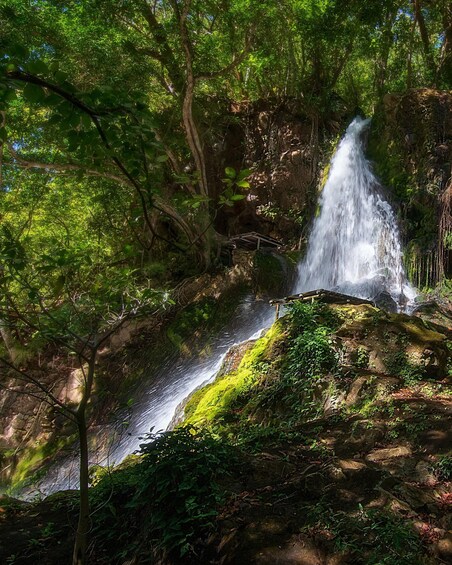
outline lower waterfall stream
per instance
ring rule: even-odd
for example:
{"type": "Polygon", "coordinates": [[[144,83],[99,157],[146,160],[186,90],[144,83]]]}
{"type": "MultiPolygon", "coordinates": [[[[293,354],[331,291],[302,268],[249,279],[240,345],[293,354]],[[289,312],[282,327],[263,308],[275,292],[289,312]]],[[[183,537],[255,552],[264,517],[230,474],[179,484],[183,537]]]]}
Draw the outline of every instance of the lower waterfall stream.
{"type": "MultiPolygon", "coordinates": [[[[328,178],[320,197],[320,213],[314,220],[305,257],[299,264],[297,280],[293,291],[298,293],[322,288],[373,300],[381,293],[387,293],[397,309],[408,310],[417,293],[407,281],[403,267],[400,238],[395,215],[365,157],[362,136],[369,122],[358,117],[349,126],[332,159],[328,178]]],[[[270,325],[274,317],[274,311],[270,304],[247,297],[240,305],[233,320],[214,341],[210,358],[204,360],[193,359],[183,363],[170,361],[160,369],[150,388],[135,402],[127,431],[116,445],[112,446],[107,458],[104,451],[102,457],[92,460],[92,464],[118,464],[127,456],[138,449],[142,436],[152,428],[154,432],[167,429],[179,404],[198,387],[214,379],[229,349],[235,344],[255,338],[270,325]]],[[[77,469],[76,456],[52,467],[42,482],[35,486],[45,495],[58,490],[77,487],[77,469]]]]}

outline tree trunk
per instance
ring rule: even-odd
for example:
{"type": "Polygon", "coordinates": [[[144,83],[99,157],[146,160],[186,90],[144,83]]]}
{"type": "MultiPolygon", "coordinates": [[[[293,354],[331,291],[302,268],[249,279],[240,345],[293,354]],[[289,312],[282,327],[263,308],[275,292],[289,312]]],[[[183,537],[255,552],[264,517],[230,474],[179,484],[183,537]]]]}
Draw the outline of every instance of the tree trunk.
{"type": "Polygon", "coordinates": [[[7,324],[4,320],[0,318],[0,334],[2,338],[11,360],[14,363],[16,359],[16,353],[14,347],[14,339],[7,324]]]}
{"type": "Polygon", "coordinates": [[[87,563],[86,558],[88,535],[90,527],[89,483],[89,467],[88,442],[86,416],[86,409],[88,401],[90,397],[94,380],[95,364],[97,353],[97,346],[93,346],[88,365],[88,372],[85,377],[83,395],[76,413],[80,448],[79,497],[79,516],[74,547],[72,565],[84,565],[87,563]]]}
{"type": "Polygon", "coordinates": [[[77,413],[77,421],[80,449],[80,464],[79,509],[79,516],[73,554],[73,565],[86,565],[87,540],[90,522],[89,489],[88,448],[87,428],[84,409],[81,413],[77,413]]]}
{"type": "Polygon", "coordinates": [[[436,72],[435,64],[431,50],[430,42],[428,32],[425,21],[423,16],[421,7],[420,0],[413,0],[414,8],[415,18],[418,24],[422,42],[423,46],[425,60],[428,68],[431,74],[432,82],[434,79],[436,72]]]}
{"type": "MultiPolygon", "coordinates": [[[[182,113],[183,123],[189,147],[194,159],[197,172],[199,176],[198,181],[200,195],[206,198],[210,197],[210,192],[208,184],[206,160],[204,149],[193,112],[194,93],[196,82],[193,69],[192,47],[187,26],[188,9],[191,3],[187,1],[181,14],[178,14],[180,27],[181,41],[185,57],[186,85],[183,96],[182,113]]],[[[209,268],[211,259],[210,230],[209,202],[205,202],[200,207],[204,217],[201,223],[198,249],[199,247],[205,268],[209,268]]],[[[175,9],[176,14],[179,12],[175,9]]]]}
{"type": "Polygon", "coordinates": [[[439,80],[441,80],[446,88],[452,84],[452,7],[450,4],[443,7],[442,19],[444,32],[444,42],[441,51],[441,59],[440,66],[438,70],[438,74],[439,80]]]}

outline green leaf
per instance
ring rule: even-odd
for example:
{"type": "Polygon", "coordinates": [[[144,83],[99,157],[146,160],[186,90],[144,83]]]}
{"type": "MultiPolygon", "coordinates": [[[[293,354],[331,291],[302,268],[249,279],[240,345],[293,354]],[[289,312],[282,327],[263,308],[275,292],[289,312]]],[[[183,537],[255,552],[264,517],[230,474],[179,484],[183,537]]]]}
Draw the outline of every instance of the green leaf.
{"type": "Polygon", "coordinates": [[[25,100],[31,103],[39,103],[45,101],[45,94],[43,90],[40,86],[29,83],[24,87],[23,92],[23,96],[25,100]]]}
{"type": "Polygon", "coordinates": [[[231,179],[235,179],[236,175],[236,172],[234,168],[230,167],[226,167],[225,170],[225,175],[231,179]]]}
{"type": "Polygon", "coordinates": [[[41,60],[34,60],[36,61],[32,61],[27,64],[27,70],[32,74],[46,74],[50,71],[49,70],[46,64],[41,60]]]}
{"type": "Polygon", "coordinates": [[[236,185],[241,188],[249,188],[250,186],[249,182],[245,180],[241,180],[237,182],[236,185]]]}
{"type": "Polygon", "coordinates": [[[251,173],[252,172],[251,169],[244,169],[240,171],[237,178],[239,179],[237,180],[242,180],[249,176],[251,173]]]}
{"type": "Polygon", "coordinates": [[[82,114],[80,120],[83,129],[88,130],[90,129],[92,124],[91,117],[87,114],[82,114]]]}
{"type": "Polygon", "coordinates": [[[232,201],[237,201],[245,199],[245,195],[241,194],[235,194],[231,196],[228,198],[232,201]]]}

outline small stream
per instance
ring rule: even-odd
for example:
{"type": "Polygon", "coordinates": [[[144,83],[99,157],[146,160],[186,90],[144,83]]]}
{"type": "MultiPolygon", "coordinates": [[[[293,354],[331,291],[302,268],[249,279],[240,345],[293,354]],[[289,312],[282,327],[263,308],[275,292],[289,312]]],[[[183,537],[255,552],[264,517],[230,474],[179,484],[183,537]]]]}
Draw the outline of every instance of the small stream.
{"type": "MultiPolygon", "coordinates": [[[[104,429],[96,442],[100,447],[91,454],[90,465],[100,464],[104,466],[118,464],[128,455],[134,453],[142,442],[143,435],[149,432],[152,428],[154,432],[167,430],[178,406],[189,394],[202,385],[212,381],[218,372],[230,348],[235,345],[257,337],[274,322],[275,310],[266,301],[258,300],[252,295],[248,295],[240,303],[230,321],[214,340],[211,347],[211,354],[208,358],[170,359],[153,375],[149,388],[136,400],[130,413],[123,416],[130,424],[121,430],[121,417],[117,427],[106,434],[104,429]],[[115,438],[117,443],[111,444],[111,438],[115,438]]],[[[57,491],[78,487],[78,455],[70,456],[52,466],[42,481],[34,485],[33,492],[37,490],[45,496],[57,491]]],[[[24,496],[29,497],[34,493],[28,488],[24,496]]]]}

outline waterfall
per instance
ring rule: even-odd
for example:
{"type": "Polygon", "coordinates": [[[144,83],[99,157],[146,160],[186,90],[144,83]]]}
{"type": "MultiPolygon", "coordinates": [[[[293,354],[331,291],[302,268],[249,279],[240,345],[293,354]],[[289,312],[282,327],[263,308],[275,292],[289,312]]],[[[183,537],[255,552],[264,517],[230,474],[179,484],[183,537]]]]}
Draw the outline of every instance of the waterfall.
{"type": "MultiPolygon", "coordinates": [[[[362,135],[370,120],[355,118],[348,128],[332,160],[328,179],[320,196],[320,213],[314,222],[308,244],[306,258],[299,264],[296,293],[320,288],[334,290],[363,298],[374,299],[383,292],[388,293],[400,308],[406,308],[417,295],[406,279],[403,267],[399,233],[395,216],[388,202],[384,199],[382,189],[364,156],[362,135]]],[[[151,427],[156,431],[163,430],[169,425],[178,404],[198,387],[214,379],[229,348],[236,343],[252,339],[272,323],[274,315],[273,308],[268,304],[249,297],[240,304],[233,321],[220,333],[212,347],[210,359],[185,361],[170,360],[161,368],[146,392],[135,403],[130,425],[125,436],[110,449],[106,457],[104,449],[100,456],[91,460],[91,464],[106,464],[117,463],[138,448],[143,434],[147,433],[151,427]]],[[[75,455],[52,469],[38,487],[46,494],[65,488],[78,488],[78,461],[75,455]]]]}
{"type": "Polygon", "coordinates": [[[337,149],[331,163],[328,178],[321,194],[319,203],[320,211],[314,222],[309,239],[305,258],[299,265],[295,293],[318,289],[333,290],[366,299],[376,300],[384,294],[391,296],[398,309],[407,309],[417,294],[405,278],[399,232],[395,215],[389,203],[384,199],[383,190],[364,155],[363,135],[370,121],[356,117],[349,126],[337,149]]]}
{"type": "MultiPolygon", "coordinates": [[[[254,296],[250,295],[243,299],[236,310],[233,318],[214,339],[211,345],[211,355],[207,358],[182,359],[178,357],[168,359],[152,377],[152,382],[147,384],[146,389],[136,394],[136,398],[130,414],[123,417],[129,420],[129,426],[118,436],[113,428],[107,428],[107,432],[98,437],[94,443],[99,446],[97,450],[90,450],[90,466],[96,465],[107,466],[118,464],[127,456],[135,452],[143,441],[143,436],[152,428],[154,432],[166,430],[170,424],[178,405],[196,389],[214,380],[229,350],[237,344],[258,338],[264,330],[270,326],[274,319],[274,309],[266,301],[256,300],[254,296]],[[110,441],[108,435],[115,439],[110,441]]],[[[60,490],[79,488],[79,464],[77,448],[73,454],[55,462],[48,470],[43,478],[31,487],[22,491],[21,497],[32,499],[38,491],[45,496],[60,490]]]]}

